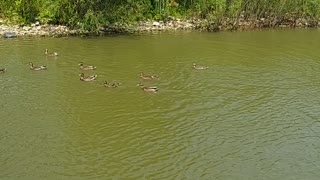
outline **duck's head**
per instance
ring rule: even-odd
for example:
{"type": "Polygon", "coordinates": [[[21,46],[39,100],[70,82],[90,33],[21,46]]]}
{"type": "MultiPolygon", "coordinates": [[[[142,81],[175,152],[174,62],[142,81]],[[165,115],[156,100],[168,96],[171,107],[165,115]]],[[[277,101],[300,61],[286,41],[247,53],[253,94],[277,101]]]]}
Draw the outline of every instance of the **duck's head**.
{"type": "Polygon", "coordinates": [[[83,66],[83,62],[81,62],[77,65],[82,66],[83,66]]]}
{"type": "Polygon", "coordinates": [[[84,73],[80,73],[79,75],[80,77],[84,77],[84,73]]]}
{"type": "Polygon", "coordinates": [[[31,66],[33,66],[33,63],[31,62],[27,63],[31,66]]]}
{"type": "Polygon", "coordinates": [[[45,54],[48,54],[48,49],[45,49],[45,54]]]}
{"type": "Polygon", "coordinates": [[[196,66],[196,63],[193,63],[193,66],[196,66]]]}

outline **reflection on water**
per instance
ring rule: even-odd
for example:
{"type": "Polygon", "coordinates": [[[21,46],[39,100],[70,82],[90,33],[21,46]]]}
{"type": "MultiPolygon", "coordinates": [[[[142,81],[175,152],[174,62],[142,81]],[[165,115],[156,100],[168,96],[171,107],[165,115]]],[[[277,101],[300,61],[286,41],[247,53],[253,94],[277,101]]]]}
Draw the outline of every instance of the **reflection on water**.
{"type": "Polygon", "coordinates": [[[214,33],[167,33],[156,35],[137,35],[91,38],[54,38],[0,39],[0,66],[6,67],[8,71],[0,76],[0,91],[1,95],[0,112],[1,129],[0,134],[0,178],[25,179],[53,179],[102,178],[110,177],[121,179],[316,179],[319,175],[318,155],[320,126],[319,121],[320,110],[319,55],[317,49],[320,43],[319,32],[315,30],[293,30],[291,31],[273,31],[214,33]],[[140,82],[148,86],[159,86],[159,93],[145,93],[136,85],[140,82]],[[97,82],[81,82],[78,75],[83,72],[87,75],[98,74],[97,82]],[[29,70],[28,61],[37,64],[49,66],[47,71],[38,72],[29,70]],[[97,66],[95,71],[81,71],[77,65],[81,62],[97,66]],[[140,72],[159,75],[158,80],[143,80],[139,78],[140,72]],[[122,86],[115,88],[106,88],[102,85],[105,80],[121,82],[122,86]],[[59,57],[45,57],[44,48],[61,53],[59,57]],[[199,71],[192,69],[193,63],[210,66],[207,70],[199,71]]]}

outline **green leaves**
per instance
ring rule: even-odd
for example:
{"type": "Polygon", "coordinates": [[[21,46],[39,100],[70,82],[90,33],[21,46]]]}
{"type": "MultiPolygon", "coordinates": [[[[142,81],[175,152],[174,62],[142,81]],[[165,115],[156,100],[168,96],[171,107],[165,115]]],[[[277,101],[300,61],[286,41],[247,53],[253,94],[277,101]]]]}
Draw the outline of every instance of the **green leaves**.
{"type": "Polygon", "coordinates": [[[99,33],[99,29],[108,23],[131,24],[138,21],[142,21],[150,19],[163,20],[169,16],[180,17],[195,17],[206,18],[208,24],[216,26],[221,18],[230,18],[237,19],[240,15],[246,18],[264,18],[270,16],[284,17],[291,16],[297,17],[304,16],[319,18],[320,12],[320,0],[0,0],[0,15],[5,16],[15,23],[32,23],[37,20],[43,23],[62,24],[72,27],[80,28],[84,32],[90,32],[99,33]]]}

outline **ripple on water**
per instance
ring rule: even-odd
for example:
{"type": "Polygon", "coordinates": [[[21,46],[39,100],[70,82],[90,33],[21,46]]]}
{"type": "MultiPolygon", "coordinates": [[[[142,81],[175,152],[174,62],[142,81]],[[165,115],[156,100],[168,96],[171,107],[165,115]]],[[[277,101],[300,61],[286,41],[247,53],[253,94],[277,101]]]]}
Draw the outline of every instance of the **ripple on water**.
{"type": "Polygon", "coordinates": [[[319,62],[315,53],[302,47],[306,46],[305,42],[317,44],[303,35],[305,41],[287,45],[278,42],[293,42],[292,38],[281,33],[269,32],[244,32],[238,33],[171,35],[162,35],[97,38],[33,39],[2,41],[0,51],[6,57],[3,62],[10,71],[0,76],[1,92],[0,114],[1,118],[0,145],[0,159],[3,164],[0,168],[0,177],[9,177],[102,178],[109,177],[130,179],[213,179],[294,179],[314,179],[319,176],[318,170],[319,110],[319,83],[317,79],[319,62]],[[49,66],[48,72],[31,72],[26,64],[31,60],[38,64],[45,64],[49,66]],[[157,85],[160,90],[157,94],[143,92],[140,88],[135,85],[140,81],[147,85],[157,85]],[[88,83],[79,81],[80,72],[87,74],[98,74],[98,81],[88,83]],[[116,80],[122,82],[122,86],[115,89],[107,89],[103,87],[103,80],[116,80]],[[43,56],[43,47],[62,53],[58,58],[50,59],[43,56]],[[156,74],[161,78],[153,81],[144,81],[138,78],[141,71],[150,74],[156,74]],[[94,71],[81,71],[78,66],[79,61],[99,67],[94,71]],[[204,71],[192,70],[192,62],[211,67],[204,71]],[[29,51],[32,44],[33,51],[29,51]]]}

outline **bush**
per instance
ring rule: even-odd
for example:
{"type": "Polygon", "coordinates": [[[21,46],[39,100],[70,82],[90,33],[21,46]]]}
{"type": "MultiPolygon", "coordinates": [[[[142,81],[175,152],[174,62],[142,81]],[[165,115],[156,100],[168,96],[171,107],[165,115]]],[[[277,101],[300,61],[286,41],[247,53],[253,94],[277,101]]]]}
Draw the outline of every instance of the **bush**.
{"type": "Polygon", "coordinates": [[[291,17],[307,16],[315,18],[319,18],[320,10],[320,0],[290,0],[285,1],[273,0],[185,0],[92,0],[88,1],[84,0],[0,0],[0,15],[10,19],[14,23],[31,23],[38,20],[44,23],[61,24],[79,28],[84,31],[94,32],[98,32],[101,27],[108,23],[118,23],[126,24],[149,19],[164,20],[169,16],[189,17],[198,17],[208,19],[209,26],[216,26],[222,16],[237,19],[240,15],[244,15],[244,18],[258,18],[271,16],[282,17],[293,16],[291,17]]]}

